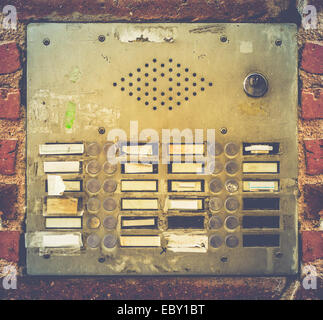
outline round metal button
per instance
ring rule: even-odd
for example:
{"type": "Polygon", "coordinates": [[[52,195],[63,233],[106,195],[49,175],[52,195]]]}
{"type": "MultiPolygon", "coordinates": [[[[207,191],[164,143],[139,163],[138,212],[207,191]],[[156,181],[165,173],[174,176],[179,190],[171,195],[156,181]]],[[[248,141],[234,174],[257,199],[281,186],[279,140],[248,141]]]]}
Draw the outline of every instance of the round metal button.
{"type": "Polygon", "coordinates": [[[117,165],[116,164],[112,164],[107,161],[107,162],[104,163],[103,168],[104,172],[109,175],[111,175],[115,173],[117,169],[117,165]]]}
{"type": "Polygon", "coordinates": [[[109,197],[110,198],[106,198],[103,202],[103,208],[107,211],[112,211],[116,209],[117,205],[116,201],[113,198],[109,197]]]}
{"type": "Polygon", "coordinates": [[[98,198],[92,197],[94,198],[90,198],[87,203],[87,210],[91,212],[95,212],[99,210],[101,205],[100,200],[98,198]]]}
{"type": "Polygon", "coordinates": [[[211,162],[209,159],[208,166],[208,173],[211,174],[220,174],[218,173],[222,172],[223,168],[223,164],[218,160],[216,160],[212,159],[211,162]]]}
{"type": "Polygon", "coordinates": [[[239,166],[237,162],[235,161],[231,161],[227,162],[225,166],[227,173],[231,175],[235,174],[239,170],[239,166]]]}
{"type": "Polygon", "coordinates": [[[99,192],[101,188],[101,185],[99,180],[94,178],[89,180],[88,180],[86,184],[86,188],[88,192],[94,194],[99,192]]]}
{"type": "Polygon", "coordinates": [[[115,228],[117,224],[117,219],[113,216],[109,215],[105,217],[103,221],[103,226],[107,229],[111,229],[111,230],[115,228]]]}
{"type": "Polygon", "coordinates": [[[105,180],[103,184],[103,188],[104,192],[111,193],[115,192],[115,191],[117,187],[117,182],[115,180],[111,179],[106,179],[108,180],[105,180]]]}
{"type": "Polygon", "coordinates": [[[100,240],[101,240],[99,236],[95,234],[90,234],[87,238],[87,245],[92,248],[97,248],[100,244],[100,240]]]}
{"type": "Polygon", "coordinates": [[[95,156],[99,155],[101,151],[101,147],[100,146],[97,142],[92,142],[94,143],[90,143],[87,147],[87,154],[91,156],[95,156]]]}
{"type": "Polygon", "coordinates": [[[232,179],[225,181],[225,187],[228,192],[231,193],[237,192],[239,188],[239,185],[237,181],[233,179],[232,179]]]}
{"type": "Polygon", "coordinates": [[[214,248],[218,248],[222,245],[223,241],[221,237],[217,235],[212,235],[210,238],[209,243],[210,241],[210,246],[214,248]]]}
{"type": "Polygon", "coordinates": [[[247,95],[251,97],[261,97],[267,92],[268,88],[268,82],[266,78],[262,74],[258,73],[252,73],[246,76],[243,84],[244,90],[247,95]]]}
{"type": "Polygon", "coordinates": [[[237,217],[233,216],[228,216],[225,220],[225,224],[228,229],[232,230],[238,227],[239,225],[239,221],[237,217]]]}
{"type": "Polygon", "coordinates": [[[220,179],[219,178],[215,178],[211,180],[209,184],[210,191],[214,193],[217,193],[221,191],[223,187],[223,185],[220,179]]]}
{"type": "Polygon", "coordinates": [[[209,228],[212,229],[218,229],[222,227],[222,221],[220,217],[215,215],[216,216],[212,216],[209,221],[209,228]]]}
{"type": "Polygon", "coordinates": [[[221,144],[216,142],[214,143],[212,143],[208,144],[208,152],[210,155],[217,156],[221,155],[223,151],[223,148],[221,144]]]}
{"type": "Polygon", "coordinates": [[[101,168],[101,163],[100,165],[99,161],[95,160],[91,160],[88,164],[87,163],[86,170],[89,174],[94,175],[98,174],[100,172],[101,168]]]}
{"type": "Polygon", "coordinates": [[[231,142],[231,143],[226,144],[225,149],[225,153],[229,156],[233,156],[237,155],[237,154],[239,151],[239,146],[236,144],[231,142]]]}
{"type": "Polygon", "coordinates": [[[238,209],[239,207],[239,202],[237,198],[233,197],[230,197],[225,200],[225,206],[228,211],[234,211],[238,209]]]}
{"type": "Polygon", "coordinates": [[[226,237],[225,242],[227,247],[233,248],[237,247],[239,243],[239,240],[235,235],[231,235],[226,237]]]}
{"type": "Polygon", "coordinates": [[[223,203],[221,199],[222,198],[215,197],[211,197],[209,203],[209,209],[212,211],[217,211],[221,209],[223,205],[223,203]]]}
{"type": "Polygon", "coordinates": [[[99,228],[100,224],[100,219],[96,216],[92,216],[87,220],[87,224],[88,228],[92,229],[96,229],[99,228]]]}
{"type": "Polygon", "coordinates": [[[104,246],[107,248],[111,248],[115,247],[117,243],[117,239],[116,235],[112,234],[108,234],[104,237],[103,242],[104,246]]]}

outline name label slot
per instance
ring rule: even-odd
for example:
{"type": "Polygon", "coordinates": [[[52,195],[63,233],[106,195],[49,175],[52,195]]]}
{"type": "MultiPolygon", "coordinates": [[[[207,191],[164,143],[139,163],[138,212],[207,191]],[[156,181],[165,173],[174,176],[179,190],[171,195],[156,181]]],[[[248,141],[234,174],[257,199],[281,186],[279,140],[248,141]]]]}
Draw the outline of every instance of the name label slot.
{"type": "Polygon", "coordinates": [[[80,155],[84,153],[84,145],[79,143],[80,144],[58,144],[54,143],[56,144],[47,144],[39,145],[39,154],[42,155],[74,155],[78,154],[80,155]]]}
{"type": "Polygon", "coordinates": [[[169,210],[183,210],[194,211],[203,210],[204,208],[204,199],[190,199],[184,198],[186,199],[168,199],[168,206],[169,210]]]}
{"type": "Polygon", "coordinates": [[[257,174],[270,174],[279,173],[280,168],[279,167],[279,162],[243,162],[243,173],[257,174]]]}
{"type": "Polygon", "coordinates": [[[45,223],[45,224],[46,229],[81,229],[82,227],[82,218],[80,217],[72,217],[66,218],[60,217],[62,218],[55,217],[52,218],[46,218],[45,223]]]}
{"type": "Polygon", "coordinates": [[[280,208],[280,198],[243,198],[243,210],[279,210],[280,208]]]}
{"type": "Polygon", "coordinates": [[[207,235],[191,234],[165,234],[165,238],[167,241],[167,247],[169,251],[176,252],[202,253],[206,253],[208,248],[208,239],[207,235]]]}
{"type": "Polygon", "coordinates": [[[120,246],[123,247],[160,247],[161,243],[161,241],[160,236],[152,235],[132,235],[134,236],[128,235],[130,236],[120,236],[120,246]]]}
{"type": "Polygon", "coordinates": [[[260,234],[262,235],[256,234],[244,234],[243,237],[243,247],[279,247],[280,245],[280,236],[277,234],[260,234]]]}
{"type": "Polygon", "coordinates": [[[158,219],[159,218],[150,216],[151,217],[121,217],[121,229],[158,229],[158,219]]]}
{"type": "Polygon", "coordinates": [[[168,180],[168,192],[204,192],[204,180],[168,180]]]}
{"type": "Polygon", "coordinates": [[[158,199],[156,198],[122,198],[121,201],[121,209],[124,210],[158,210],[158,199]]]}
{"type": "Polygon", "coordinates": [[[46,198],[46,210],[45,215],[79,215],[78,206],[79,208],[79,199],[77,198],[46,198]]]}
{"type": "Polygon", "coordinates": [[[204,149],[204,144],[169,144],[168,147],[168,151],[169,155],[204,155],[205,150],[204,149]]]}
{"type": "Polygon", "coordinates": [[[204,229],[204,223],[205,217],[203,216],[170,216],[167,218],[168,222],[168,229],[204,229]]]}
{"type": "Polygon", "coordinates": [[[140,163],[125,163],[121,164],[121,173],[126,174],[154,174],[158,173],[158,164],[140,163]]]}
{"type": "Polygon", "coordinates": [[[185,163],[181,163],[173,162],[168,165],[168,173],[179,174],[200,174],[204,173],[204,164],[199,162],[185,163]]]}
{"type": "Polygon", "coordinates": [[[267,155],[265,154],[271,155],[278,154],[279,152],[279,143],[243,143],[243,155],[253,155],[262,154],[267,155]]]}
{"type": "Polygon", "coordinates": [[[242,184],[244,193],[245,192],[278,192],[279,190],[279,180],[270,180],[272,181],[266,180],[256,180],[258,181],[252,180],[244,180],[242,184]]]}
{"type": "Polygon", "coordinates": [[[81,166],[82,162],[76,161],[55,161],[53,162],[45,162],[43,163],[44,167],[44,172],[47,173],[79,173],[81,170],[81,166]]]}
{"type": "Polygon", "coordinates": [[[124,192],[158,192],[158,180],[121,180],[121,191],[124,192]]]}

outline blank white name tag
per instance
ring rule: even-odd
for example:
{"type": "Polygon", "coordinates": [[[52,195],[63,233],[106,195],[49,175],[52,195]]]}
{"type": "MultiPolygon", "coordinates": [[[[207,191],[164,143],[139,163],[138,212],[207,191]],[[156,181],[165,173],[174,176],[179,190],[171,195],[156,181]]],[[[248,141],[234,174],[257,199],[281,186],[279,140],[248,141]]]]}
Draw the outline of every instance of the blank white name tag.
{"type": "Polygon", "coordinates": [[[83,154],[84,152],[84,145],[82,144],[42,144],[44,145],[39,145],[39,154],[42,155],[60,155],[79,154],[83,154]]]}
{"type": "Polygon", "coordinates": [[[121,206],[122,210],[157,210],[158,208],[158,199],[150,199],[130,198],[126,198],[122,199],[121,200],[121,206]]]}
{"type": "Polygon", "coordinates": [[[124,173],[128,173],[128,174],[132,173],[136,173],[140,174],[141,173],[153,173],[153,164],[137,163],[125,163],[124,166],[124,173]]]}
{"type": "Polygon", "coordinates": [[[243,173],[278,173],[279,171],[279,166],[278,162],[244,162],[243,165],[243,173]]]}
{"type": "Polygon", "coordinates": [[[206,253],[208,248],[208,239],[207,235],[203,235],[185,234],[181,235],[177,234],[165,234],[165,237],[167,241],[167,249],[173,252],[181,252],[202,253],[206,253]]]}
{"type": "Polygon", "coordinates": [[[170,155],[203,155],[204,153],[204,144],[169,144],[168,149],[170,155]]]}
{"type": "Polygon", "coordinates": [[[203,200],[201,199],[169,199],[169,209],[172,210],[198,210],[203,209],[203,200]]]}
{"type": "Polygon", "coordinates": [[[53,218],[46,218],[45,225],[46,228],[49,229],[81,229],[82,227],[82,218],[80,217],[71,217],[67,218],[63,217],[57,217],[53,218]]]}
{"type": "Polygon", "coordinates": [[[76,173],[80,172],[80,162],[78,161],[57,161],[53,162],[44,162],[44,172],[47,173],[76,173]]]}
{"type": "Polygon", "coordinates": [[[121,191],[124,192],[133,192],[144,191],[157,192],[158,190],[158,181],[156,180],[122,180],[121,183],[121,191]]]}
{"type": "Polygon", "coordinates": [[[148,156],[153,155],[153,146],[151,145],[128,145],[130,146],[124,145],[121,150],[123,154],[124,153],[130,155],[144,155],[148,156]]]}
{"type": "Polygon", "coordinates": [[[201,163],[177,163],[173,162],[172,164],[171,162],[170,172],[168,173],[173,173],[192,174],[199,174],[203,173],[203,164],[201,163]]]}
{"type": "Polygon", "coordinates": [[[43,234],[42,241],[42,247],[81,247],[82,245],[81,233],[67,233],[65,234],[43,234]]]}

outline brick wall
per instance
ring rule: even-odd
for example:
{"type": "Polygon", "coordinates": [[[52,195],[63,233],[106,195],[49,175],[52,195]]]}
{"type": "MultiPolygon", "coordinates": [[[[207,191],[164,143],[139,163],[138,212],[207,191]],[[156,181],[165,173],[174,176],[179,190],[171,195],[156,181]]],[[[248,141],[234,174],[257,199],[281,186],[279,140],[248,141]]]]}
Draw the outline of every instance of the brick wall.
{"type": "MultiPolygon", "coordinates": [[[[30,281],[24,274],[24,249],[20,244],[24,228],[25,202],[25,101],[26,24],[31,21],[137,21],[151,21],[256,22],[294,22],[299,24],[299,87],[300,91],[299,124],[299,223],[301,246],[301,262],[304,266],[310,263],[316,266],[319,274],[323,273],[323,134],[323,20],[323,3],[319,0],[307,1],[241,0],[220,1],[184,0],[91,0],[87,1],[73,0],[31,0],[27,2],[20,0],[14,0],[9,3],[17,7],[18,23],[17,30],[7,30],[0,27],[0,212],[2,223],[0,234],[0,269],[7,264],[13,264],[18,267],[21,275],[21,290],[14,293],[7,293],[9,297],[24,298],[29,297],[30,288],[39,286],[56,288],[55,295],[62,296],[63,284],[58,281],[45,282],[30,281]],[[315,5],[318,12],[318,30],[304,30],[300,23],[303,6],[307,4],[315,5]]],[[[314,299],[319,297],[319,290],[311,293],[300,287],[301,275],[292,281],[281,277],[248,279],[244,278],[226,278],[208,289],[213,292],[208,295],[204,292],[195,298],[221,298],[221,292],[226,288],[226,298],[304,298],[309,297],[314,299]],[[252,281],[252,285],[248,285],[248,281],[252,281]]],[[[173,290],[178,290],[176,297],[180,298],[186,289],[186,297],[194,297],[204,284],[203,280],[183,280],[183,286],[173,290]]],[[[149,296],[147,286],[156,284],[153,279],[145,283],[141,297],[149,296]]],[[[79,287],[73,289],[80,293],[76,298],[87,297],[80,279],[79,287]]],[[[119,286],[108,282],[116,296],[127,285],[119,286]]],[[[160,297],[171,297],[165,293],[168,289],[160,282],[160,297]]],[[[87,282],[87,287],[94,294],[96,283],[87,282]]],[[[0,13],[7,2],[0,0],[0,13]]],[[[39,297],[46,298],[39,289],[39,297]]],[[[138,286],[144,284],[137,279],[138,286]]],[[[109,297],[115,297],[113,293],[109,297]]]]}

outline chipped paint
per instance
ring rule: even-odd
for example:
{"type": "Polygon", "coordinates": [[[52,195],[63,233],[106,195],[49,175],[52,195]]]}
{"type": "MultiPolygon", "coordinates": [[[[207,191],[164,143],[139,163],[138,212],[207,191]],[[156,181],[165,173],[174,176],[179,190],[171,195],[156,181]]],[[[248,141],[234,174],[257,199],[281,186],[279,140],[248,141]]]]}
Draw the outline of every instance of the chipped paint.
{"type": "Polygon", "coordinates": [[[74,102],[70,101],[69,100],[65,114],[65,117],[64,122],[65,128],[70,129],[73,127],[73,124],[75,120],[76,109],[76,105],[74,102]]]}
{"type": "Polygon", "coordinates": [[[260,102],[255,102],[253,101],[251,102],[240,104],[238,106],[241,112],[249,116],[255,116],[260,115],[262,116],[268,114],[268,112],[266,109],[264,104],[260,102]]]}
{"type": "Polygon", "coordinates": [[[115,30],[114,37],[118,40],[122,42],[128,43],[135,42],[148,42],[161,43],[166,42],[171,43],[175,41],[176,35],[176,27],[145,27],[147,28],[142,27],[123,28],[122,30],[115,30]]]}

